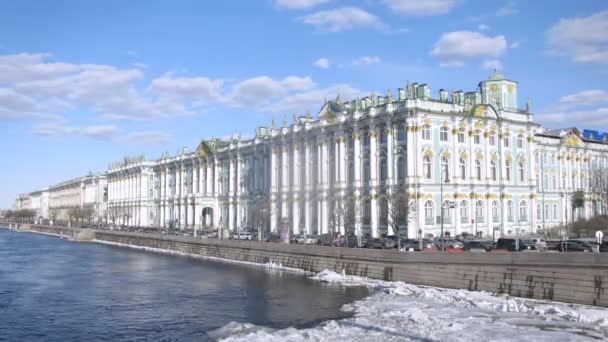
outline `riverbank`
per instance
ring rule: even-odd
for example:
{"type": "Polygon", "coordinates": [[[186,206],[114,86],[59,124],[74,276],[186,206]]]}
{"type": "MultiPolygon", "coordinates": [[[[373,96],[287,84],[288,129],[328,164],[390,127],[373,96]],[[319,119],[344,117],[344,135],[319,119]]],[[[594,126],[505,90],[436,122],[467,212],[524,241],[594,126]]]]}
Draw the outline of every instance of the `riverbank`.
{"type": "Polygon", "coordinates": [[[506,294],[513,296],[608,307],[608,255],[588,253],[464,253],[456,254],[434,253],[405,253],[393,251],[358,249],[245,241],[207,239],[157,234],[147,234],[102,230],[84,230],[72,228],[30,225],[22,228],[38,232],[57,233],[72,237],[77,241],[84,236],[94,238],[87,241],[121,244],[125,246],[163,250],[209,258],[222,259],[264,265],[269,263],[313,273],[330,270],[338,273],[388,281],[400,281],[410,284],[506,294]]]}

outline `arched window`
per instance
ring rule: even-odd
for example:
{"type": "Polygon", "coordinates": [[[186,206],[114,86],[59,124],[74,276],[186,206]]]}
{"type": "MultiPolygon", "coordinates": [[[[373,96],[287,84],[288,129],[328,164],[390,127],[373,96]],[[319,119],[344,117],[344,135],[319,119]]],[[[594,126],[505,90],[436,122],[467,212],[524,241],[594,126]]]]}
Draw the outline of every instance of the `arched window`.
{"type": "Polygon", "coordinates": [[[556,179],[556,175],[554,173],[552,176],[552,189],[556,189],[557,187],[556,179]]]}
{"type": "Polygon", "coordinates": [[[541,221],[542,219],[541,214],[542,216],[542,209],[541,205],[537,205],[537,209],[536,213],[537,217],[537,221],[541,221]]]}
{"type": "Polygon", "coordinates": [[[450,202],[449,200],[445,200],[443,203],[442,207],[443,213],[444,223],[446,223],[450,224],[451,222],[451,217],[450,202]]]}
{"type": "Polygon", "coordinates": [[[476,216],[477,222],[481,223],[484,222],[484,204],[482,200],[478,200],[476,203],[476,216]]]}
{"type": "Polygon", "coordinates": [[[510,134],[505,134],[504,137],[504,147],[510,147],[510,134]]]}
{"type": "Polygon", "coordinates": [[[492,181],[496,181],[497,179],[497,172],[496,161],[492,160],[490,162],[490,169],[491,177],[492,181]]]}
{"type": "Polygon", "coordinates": [[[524,182],[525,180],[525,166],[523,161],[520,161],[519,164],[519,180],[520,182],[524,182]]]}
{"type": "Polygon", "coordinates": [[[473,137],[474,139],[474,144],[480,144],[480,132],[479,130],[475,130],[474,133],[473,137]]]}
{"type": "Polygon", "coordinates": [[[434,224],[434,217],[433,202],[429,200],[425,202],[425,224],[430,225],[434,224]]]}
{"type": "Polygon", "coordinates": [[[461,158],[459,161],[459,165],[460,175],[461,179],[465,180],[466,178],[466,162],[465,160],[461,158]]]}
{"type": "Polygon", "coordinates": [[[370,173],[370,163],[369,159],[365,159],[363,162],[363,181],[365,182],[369,182],[371,176],[370,173]]]}
{"type": "Polygon", "coordinates": [[[401,124],[400,127],[398,129],[398,139],[401,143],[402,142],[406,140],[406,133],[405,126],[404,128],[401,124]]]}
{"type": "Polygon", "coordinates": [[[506,174],[506,181],[510,182],[511,180],[511,161],[507,160],[505,164],[506,174]]]}
{"type": "Polygon", "coordinates": [[[496,144],[496,137],[495,133],[491,132],[488,137],[489,138],[489,142],[490,146],[495,146],[496,144]]]}
{"type": "Polygon", "coordinates": [[[553,209],[553,216],[554,220],[558,220],[558,208],[557,204],[554,204],[553,209]]]}
{"type": "Polygon", "coordinates": [[[382,182],[386,181],[388,175],[387,174],[388,172],[387,163],[386,159],[381,159],[380,162],[380,181],[382,181],[382,182]]]}
{"type": "Polygon", "coordinates": [[[432,175],[432,162],[430,157],[429,156],[425,156],[423,159],[423,177],[426,179],[431,179],[432,175]]]}
{"type": "Polygon", "coordinates": [[[550,220],[550,208],[548,204],[544,206],[546,207],[545,208],[544,212],[545,220],[550,220]]]}
{"type": "Polygon", "coordinates": [[[423,125],[422,130],[422,139],[425,140],[431,140],[431,129],[430,125],[423,125]]]}
{"type": "Polygon", "coordinates": [[[449,179],[449,162],[447,158],[446,157],[442,157],[441,160],[441,173],[442,171],[441,177],[444,177],[443,182],[447,182],[449,179]]]}
{"type": "Polygon", "coordinates": [[[520,202],[519,211],[519,217],[520,221],[527,221],[527,201],[523,200],[520,202]]]}
{"type": "Polygon", "coordinates": [[[468,223],[469,219],[468,218],[468,203],[466,200],[462,200],[459,206],[461,219],[461,223],[468,223]]]}
{"type": "Polygon", "coordinates": [[[405,180],[406,174],[406,165],[407,161],[405,157],[401,156],[398,160],[398,179],[401,180],[405,180]]]}
{"type": "Polygon", "coordinates": [[[364,208],[363,223],[367,225],[368,224],[370,224],[371,220],[371,202],[369,198],[366,198],[364,201],[364,208]]]}
{"type": "Polygon", "coordinates": [[[507,204],[507,216],[508,222],[513,222],[513,203],[510,199],[507,204]]]}
{"type": "Polygon", "coordinates": [[[387,140],[387,133],[384,129],[380,129],[379,131],[380,139],[380,144],[386,144],[387,140]]]}
{"type": "Polygon", "coordinates": [[[481,160],[477,159],[475,162],[475,176],[477,180],[481,180],[482,178],[482,169],[481,160]]]}
{"type": "Polygon", "coordinates": [[[464,143],[465,141],[465,130],[464,128],[460,128],[458,132],[458,142],[460,143],[464,143]]]}
{"type": "Polygon", "coordinates": [[[380,216],[379,220],[381,225],[387,225],[388,223],[388,202],[386,197],[381,197],[380,200],[380,216]]]}
{"type": "Polygon", "coordinates": [[[446,127],[441,127],[440,130],[440,141],[445,142],[449,141],[448,140],[448,133],[449,135],[448,128],[446,127]]]}
{"type": "Polygon", "coordinates": [[[499,206],[498,201],[493,201],[492,204],[492,215],[494,223],[499,221],[499,206]]]}
{"type": "Polygon", "coordinates": [[[517,148],[523,148],[524,140],[523,136],[522,134],[518,134],[517,139],[517,148]]]}

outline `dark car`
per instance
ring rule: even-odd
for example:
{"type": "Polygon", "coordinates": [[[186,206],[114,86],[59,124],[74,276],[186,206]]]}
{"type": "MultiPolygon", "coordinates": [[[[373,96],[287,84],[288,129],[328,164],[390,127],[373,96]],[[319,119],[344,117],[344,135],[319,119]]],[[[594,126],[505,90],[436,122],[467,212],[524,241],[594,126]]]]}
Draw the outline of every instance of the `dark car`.
{"type": "Polygon", "coordinates": [[[389,249],[394,248],[395,244],[395,243],[392,239],[386,238],[374,238],[368,240],[365,246],[366,248],[379,249],[389,249]]]}
{"type": "Polygon", "coordinates": [[[536,247],[533,241],[529,240],[520,239],[518,245],[519,243],[519,249],[517,249],[517,244],[516,239],[512,238],[498,238],[495,249],[505,249],[510,252],[521,251],[529,251],[536,250],[536,247]]]}
{"type": "Polygon", "coordinates": [[[591,252],[593,251],[592,247],[588,242],[579,240],[566,240],[561,242],[558,246],[558,250],[561,252],[591,252]]]}
{"type": "Polygon", "coordinates": [[[494,245],[490,242],[473,240],[473,241],[469,240],[465,241],[463,250],[466,251],[483,251],[487,252],[492,251],[494,245]]]}
{"type": "Polygon", "coordinates": [[[608,252],[608,241],[605,241],[600,245],[599,250],[601,252],[608,252]]]}

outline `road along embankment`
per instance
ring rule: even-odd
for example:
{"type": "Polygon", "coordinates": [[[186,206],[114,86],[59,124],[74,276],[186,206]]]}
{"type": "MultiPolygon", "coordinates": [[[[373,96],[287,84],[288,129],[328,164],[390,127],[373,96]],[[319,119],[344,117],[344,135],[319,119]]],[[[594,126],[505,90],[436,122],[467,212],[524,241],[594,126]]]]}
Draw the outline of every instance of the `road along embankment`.
{"type": "Polygon", "coordinates": [[[94,240],[132,246],[153,248],[208,257],[265,264],[270,262],[311,272],[319,272],[326,269],[341,273],[391,281],[401,281],[412,284],[490,292],[528,298],[543,299],[608,307],[608,254],[584,253],[410,253],[391,251],[260,242],[207,239],[159,234],[148,234],[114,231],[28,225],[18,229],[68,236],[77,241],[90,241],[94,240]]]}

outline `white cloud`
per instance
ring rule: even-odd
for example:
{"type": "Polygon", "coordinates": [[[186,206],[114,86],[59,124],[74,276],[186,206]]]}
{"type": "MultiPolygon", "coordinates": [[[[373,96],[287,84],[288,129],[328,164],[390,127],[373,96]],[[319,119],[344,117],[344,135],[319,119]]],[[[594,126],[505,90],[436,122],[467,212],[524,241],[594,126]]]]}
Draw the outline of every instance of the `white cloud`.
{"type": "Polygon", "coordinates": [[[274,2],[276,6],[287,9],[291,10],[295,10],[306,9],[314,7],[321,4],[327,3],[331,0],[275,0],[274,2]]]}
{"type": "Polygon", "coordinates": [[[492,59],[488,60],[485,60],[482,65],[483,68],[486,69],[495,70],[499,70],[499,71],[503,69],[503,65],[501,61],[496,59],[492,59]]]}
{"type": "Polygon", "coordinates": [[[338,95],[345,99],[348,99],[361,94],[360,90],[348,84],[338,84],[329,87],[291,94],[280,99],[263,107],[262,110],[275,113],[298,113],[302,114],[307,111],[318,111],[323,104],[324,99],[334,98],[338,95]]]}
{"type": "Polygon", "coordinates": [[[256,105],[261,105],[270,103],[277,98],[283,96],[292,91],[300,91],[307,90],[314,87],[314,83],[310,77],[301,77],[291,76],[287,77],[281,81],[275,80],[268,76],[260,76],[242,81],[234,85],[228,101],[232,104],[241,106],[256,105]]]}
{"type": "Polygon", "coordinates": [[[381,29],[385,27],[383,23],[376,16],[357,7],[345,7],[331,10],[321,11],[305,16],[299,18],[299,21],[306,24],[311,25],[320,30],[326,31],[335,32],[358,28],[376,28],[381,29]]]}
{"type": "Polygon", "coordinates": [[[511,50],[512,49],[519,48],[521,44],[520,42],[516,41],[514,43],[513,41],[510,45],[511,50]]]}
{"type": "Polygon", "coordinates": [[[459,2],[459,0],[423,0],[425,1],[417,0],[384,0],[384,3],[395,13],[403,15],[418,15],[425,16],[446,14],[452,10],[459,2]]]}
{"type": "Polygon", "coordinates": [[[550,28],[547,34],[548,38],[548,44],[552,52],[556,54],[569,56],[573,61],[581,63],[608,63],[608,11],[604,11],[585,17],[563,18],[557,23],[550,28]]]}
{"type": "Polygon", "coordinates": [[[55,123],[45,123],[34,126],[33,133],[40,136],[51,137],[82,136],[88,137],[96,140],[107,141],[114,139],[119,130],[119,128],[113,125],[102,125],[80,126],[71,126],[55,123]]]}
{"type": "Polygon", "coordinates": [[[587,90],[581,91],[577,93],[564,96],[560,98],[555,108],[559,109],[564,110],[571,108],[583,106],[591,106],[603,103],[608,103],[608,91],[604,90],[596,89],[587,90]]]}
{"type": "Polygon", "coordinates": [[[152,131],[135,131],[119,137],[116,140],[124,143],[142,145],[164,145],[172,141],[172,136],[164,132],[152,131]]]}
{"type": "Polygon", "coordinates": [[[150,91],[162,97],[183,100],[191,100],[200,103],[204,103],[221,100],[223,91],[224,82],[221,80],[214,80],[204,77],[183,77],[177,78],[170,75],[165,75],[152,81],[149,88],[150,91]]]}
{"type": "Polygon", "coordinates": [[[510,16],[515,15],[519,13],[519,11],[517,7],[517,3],[514,1],[508,1],[505,5],[498,9],[496,13],[497,16],[510,16]]]}
{"type": "Polygon", "coordinates": [[[507,45],[507,41],[504,36],[500,35],[494,37],[486,36],[479,32],[463,31],[456,31],[454,32],[444,33],[439,40],[435,44],[430,54],[440,59],[440,65],[446,67],[456,67],[463,66],[466,59],[485,57],[498,57],[502,55],[506,49],[507,45]]]}
{"type": "Polygon", "coordinates": [[[587,128],[603,130],[608,130],[608,108],[595,108],[597,109],[574,111],[558,111],[537,115],[539,121],[544,125],[551,127],[557,127],[574,126],[582,128],[587,128]]]}
{"type": "Polygon", "coordinates": [[[379,63],[382,60],[377,56],[364,56],[362,57],[357,59],[352,62],[353,67],[354,66],[367,65],[379,63]]]}
{"type": "Polygon", "coordinates": [[[327,69],[330,67],[330,63],[328,59],[326,58],[319,58],[319,59],[315,61],[313,65],[316,67],[323,69],[327,69]]]}
{"type": "Polygon", "coordinates": [[[484,24],[479,24],[478,26],[478,30],[482,31],[487,30],[489,30],[490,27],[488,25],[484,24]]]}

